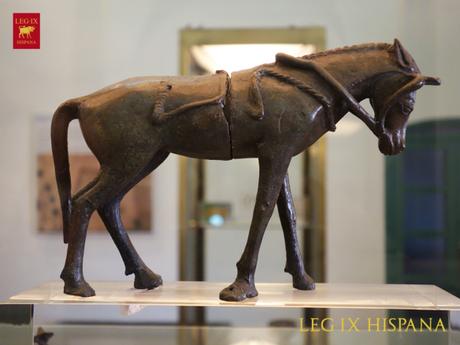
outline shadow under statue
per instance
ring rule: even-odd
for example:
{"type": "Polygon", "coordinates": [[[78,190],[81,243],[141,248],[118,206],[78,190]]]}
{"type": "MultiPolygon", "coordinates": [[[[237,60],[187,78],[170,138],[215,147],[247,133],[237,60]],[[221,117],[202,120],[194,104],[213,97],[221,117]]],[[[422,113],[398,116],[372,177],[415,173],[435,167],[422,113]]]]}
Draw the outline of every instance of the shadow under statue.
{"type": "Polygon", "coordinates": [[[315,288],[314,281],[305,271],[296,233],[296,218],[287,171],[291,158],[306,149],[328,131],[334,131],[337,122],[349,111],[360,118],[377,137],[379,150],[388,156],[404,150],[406,126],[415,101],[415,91],[425,85],[440,85],[439,79],[422,75],[414,60],[397,39],[393,44],[379,43],[364,44],[330,50],[301,57],[277,54],[276,62],[233,73],[230,77],[224,70],[210,76],[150,77],[132,78],[107,87],[89,95],[67,101],[55,111],[51,128],[52,148],[63,217],[64,242],[68,244],[66,263],[61,275],[65,283],[64,293],[90,297],[96,293],[84,279],[82,268],[88,221],[94,211],[98,212],[120,252],[126,268],[125,275],[135,274],[134,288],[153,289],[162,284],[162,278],[149,269],[139,256],[129,239],[120,217],[120,201],[129,190],[164,161],[171,152],[193,158],[225,160],[254,157],[259,160],[259,181],[253,216],[245,249],[237,265],[236,281],[220,292],[220,299],[228,301],[240,301],[257,295],[254,279],[259,250],[267,224],[277,203],[284,235],[287,256],[285,270],[292,275],[294,288],[307,291],[315,288]],[[78,118],[85,141],[100,163],[101,168],[98,177],[72,197],[67,144],[68,124],[78,118]],[[375,117],[370,116],[358,102],[370,98],[375,117]]]}

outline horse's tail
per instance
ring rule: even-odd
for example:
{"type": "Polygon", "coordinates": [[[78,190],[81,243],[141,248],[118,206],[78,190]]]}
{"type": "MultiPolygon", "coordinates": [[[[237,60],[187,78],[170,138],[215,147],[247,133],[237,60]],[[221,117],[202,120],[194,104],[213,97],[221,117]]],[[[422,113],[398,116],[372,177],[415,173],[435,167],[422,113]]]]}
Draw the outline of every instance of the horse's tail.
{"type": "Polygon", "coordinates": [[[68,243],[69,237],[69,229],[71,209],[71,181],[69,167],[69,161],[67,137],[68,137],[68,126],[71,121],[78,118],[79,107],[79,103],[71,100],[61,104],[54,114],[51,127],[51,135],[52,151],[55,169],[55,175],[60,199],[63,221],[63,229],[64,243],[68,243]]]}

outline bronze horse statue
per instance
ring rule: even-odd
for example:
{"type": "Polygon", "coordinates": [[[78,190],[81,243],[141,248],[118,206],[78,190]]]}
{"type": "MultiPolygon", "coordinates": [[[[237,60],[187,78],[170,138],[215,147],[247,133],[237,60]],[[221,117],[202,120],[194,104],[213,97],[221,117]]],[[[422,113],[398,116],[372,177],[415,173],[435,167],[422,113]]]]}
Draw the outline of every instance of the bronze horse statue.
{"type": "Polygon", "coordinates": [[[120,216],[120,201],[129,190],[164,161],[171,152],[193,158],[227,160],[242,158],[258,158],[260,170],[257,195],[247,243],[237,266],[238,273],[234,282],[220,293],[220,298],[229,301],[240,301],[257,295],[254,278],[258,255],[263,235],[276,203],[280,214],[287,252],[285,271],[292,275],[294,288],[307,291],[315,288],[314,281],[305,271],[296,234],[296,219],[287,171],[292,157],[305,150],[327,132],[335,130],[336,123],[348,112],[358,116],[377,137],[379,150],[386,155],[396,154],[404,150],[407,121],[415,103],[415,91],[425,85],[440,85],[438,78],[422,76],[413,58],[396,39],[393,44],[379,43],[357,45],[321,52],[297,58],[277,53],[276,62],[233,73],[230,78],[223,70],[211,76],[145,77],[128,79],[85,96],[67,101],[58,108],[53,117],[51,135],[56,177],[62,208],[64,240],[68,245],[66,262],[61,277],[65,282],[64,293],[81,296],[91,296],[96,293],[84,279],[82,268],[85,241],[89,218],[94,211],[98,212],[120,252],[126,268],[125,275],[135,274],[134,288],[153,289],[162,284],[162,278],[149,269],[136,252],[122,224],[120,216]],[[72,197],[68,158],[67,133],[69,122],[78,118],[85,141],[100,163],[100,173],[95,179],[72,197]],[[376,115],[371,117],[358,103],[367,97],[376,115]]]}

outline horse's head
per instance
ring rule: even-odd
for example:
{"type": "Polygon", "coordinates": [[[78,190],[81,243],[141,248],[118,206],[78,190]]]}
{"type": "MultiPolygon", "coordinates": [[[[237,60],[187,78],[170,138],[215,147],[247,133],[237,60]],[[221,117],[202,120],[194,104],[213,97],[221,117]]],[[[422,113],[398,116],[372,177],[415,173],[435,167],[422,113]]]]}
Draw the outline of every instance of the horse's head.
{"type": "Polygon", "coordinates": [[[398,154],[405,148],[405,137],[407,124],[410,114],[414,107],[416,90],[425,85],[441,85],[438,78],[423,76],[420,71],[414,60],[396,38],[391,49],[399,69],[397,71],[384,74],[376,80],[370,97],[370,101],[375,114],[376,126],[376,132],[379,139],[379,148],[382,153],[387,155],[398,154]]]}

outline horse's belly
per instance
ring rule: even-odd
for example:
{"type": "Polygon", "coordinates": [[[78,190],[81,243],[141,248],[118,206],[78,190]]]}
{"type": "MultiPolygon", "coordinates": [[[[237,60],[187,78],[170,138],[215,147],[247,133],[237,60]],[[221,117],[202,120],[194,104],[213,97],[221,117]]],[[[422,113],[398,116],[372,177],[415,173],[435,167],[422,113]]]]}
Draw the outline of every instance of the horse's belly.
{"type": "Polygon", "coordinates": [[[229,126],[222,109],[219,105],[198,107],[176,115],[166,123],[164,124],[163,139],[167,146],[167,150],[173,153],[194,158],[206,159],[227,160],[232,159],[230,135],[229,126]]]}

